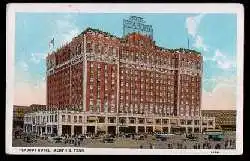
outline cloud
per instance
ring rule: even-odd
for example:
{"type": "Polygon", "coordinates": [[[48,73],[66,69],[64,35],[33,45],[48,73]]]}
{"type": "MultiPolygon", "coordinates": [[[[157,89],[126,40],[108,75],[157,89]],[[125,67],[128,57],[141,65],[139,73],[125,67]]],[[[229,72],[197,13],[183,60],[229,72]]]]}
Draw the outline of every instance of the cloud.
{"type": "Polygon", "coordinates": [[[214,52],[214,54],[212,56],[210,55],[205,56],[204,54],[204,59],[202,60],[207,61],[211,61],[215,62],[215,65],[217,69],[221,69],[225,71],[228,70],[235,70],[237,66],[236,59],[234,56],[226,56],[229,54],[219,51],[221,50],[217,49],[214,52]]]}
{"type": "Polygon", "coordinates": [[[223,53],[218,49],[216,49],[214,56],[212,59],[214,61],[216,61],[217,65],[220,69],[224,69],[225,70],[230,69],[236,67],[236,62],[234,60],[230,59],[224,55],[227,55],[223,53]]]}
{"type": "Polygon", "coordinates": [[[199,15],[191,17],[188,17],[186,20],[186,28],[188,32],[189,35],[191,35],[195,42],[194,41],[193,47],[198,48],[196,49],[200,49],[204,51],[208,51],[208,47],[204,42],[204,40],[202,36],[198,34],[197,35],[198,30],[201,20],[204,16],[204,14],[199,14],[199,15]]]}
{"type": "Polygon", "coordinates": [[[47,53],[32,53],[31,56],[30,61],[36,64],[40,63],[42,61],[40,60],[45,60],[46,58],[47,53]]]}
{"type": "Polygon", "coordinates": [[[27,63],[23,61],[20,61],[19,64],[22,70],[26,72],[27,70],[28,72],[29,67],[27,63]]]}
{"type": "Polygon", "coordinates": [[[233,67],[233,63],[231,61],[227,61],[223,60],[225,61],[219,60],[218,59],[217,63],[219,67],[219,68],[224,69],[229,69],[233,67]]]}
{"type": "Polygon", "coordinates": [[[192,45],[196,48],[201,49],[205,51],[208,51],[208,48],[206,44],[204,44],[203,38],[199,35],[197,35],[195,41],[196,42],[192,45]]]}
{"type": "Polygon", "coordinates": [[[202,18],[204,17],[204,14],[199,14],[201,15],[190,17],[189,16],[186,20],[186,27],[188,31],[188,34],[192,36],[193,37],[195,37],[197,33],[198,27],[202,18]]]}
{"type": "Polygon", "coordinates": [[[215,58],[218,57],[225,57],[225,55],[221,52],[219,52],[221,51],[217,49],[215,52],[215,58]]]}
{"type": "Polygon", "coordinates": [[[68,15],[65,16],[60,19],[57,19],[55,22],[55,26],[54,30],[55,36],[54,34],[55,40],[56,41],[58,41],[58,45],[62,45],[70,41],[71,41],[71,39],[79,34],[80,32],[79,28],[75,25],[74,21],[72,16],[68,15]]]}

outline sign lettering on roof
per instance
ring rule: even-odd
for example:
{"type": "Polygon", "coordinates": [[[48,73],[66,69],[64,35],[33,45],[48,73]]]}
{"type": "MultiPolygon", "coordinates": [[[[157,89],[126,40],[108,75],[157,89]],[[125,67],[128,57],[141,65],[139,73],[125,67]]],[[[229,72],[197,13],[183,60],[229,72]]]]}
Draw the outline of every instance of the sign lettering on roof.
{"type": "Polygon", "coordinates": [[[131,16],[128,20],[124,19],[123,22],[123,32],[124,36],[130,33],[133,33],[134,32],[149,36],[149,37],[153,38],[153,30],[152,25],[147,25],[143,19],[143,18],[135,16],[131,16]]]}

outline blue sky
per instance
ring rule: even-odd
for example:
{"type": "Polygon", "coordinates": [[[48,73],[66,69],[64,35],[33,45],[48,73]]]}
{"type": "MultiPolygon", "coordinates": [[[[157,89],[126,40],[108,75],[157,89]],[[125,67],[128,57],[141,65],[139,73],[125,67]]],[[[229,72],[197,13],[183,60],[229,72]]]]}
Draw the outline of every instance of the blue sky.
{"type": "Polygon", "coordinates": [[[154,34],[154,39],[157,45],[168,48],[187,48],[187,39],[189,39],[190,48],[200,51],[204,57],[203,92],[204,108],[212,109],[225,108],[231,109],[235,106],[236,96],[236,55],[237,19],[236,15],[232,14],[177,14],[171,13],[161,14],[125,14],[109,13],[105,14],[89,13],[90,14],[82,13],[16,13],[15,48],[15,104],[45,103],[45,69],[45,57],[49,51],[49,42],[54,36],[55,42],[55,48],[59,47],[64,43],[71,40],[72,37],[80,33],[88,27],[97,28],[121,37],[122,35],[122,20],[132,15],[143,17],[145,21],[153,26],[154,34]],[[228,94],[224,96],[224,104],[211,104],[209,105],[205,102],[217,102],[216,96],[226,92],[228,94]],[[28,94],[24,96],[24,91],[30,92],[32,97],[28,94]],[[24,87],[29,87],[28,91],[24,87]]]}

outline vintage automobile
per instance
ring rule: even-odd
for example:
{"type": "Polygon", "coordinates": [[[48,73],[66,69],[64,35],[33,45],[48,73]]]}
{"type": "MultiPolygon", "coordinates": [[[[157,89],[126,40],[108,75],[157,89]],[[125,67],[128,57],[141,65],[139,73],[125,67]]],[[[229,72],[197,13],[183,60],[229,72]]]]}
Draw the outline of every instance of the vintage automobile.
{"type": "Polygon", "coordinates": [[[53,138],[54,142],[55,143],[59,143],[63,142],[63,138],[58,136],[56,136],[53,138]]]}
{"type": "Polygon", "coordinates": [[[16,129],[14,132],[15,139],[17,139],[19,136],[20,140],[22,138],[24,134],[23,129],[19,128],[21,129],[16,129]]]}
{"type": "Polygon", "coordinates": [[[105,143],[113,143],[114,142],[114,138],[108,136],[104,136],[106,137],[103,137],[102,142],[105,143]]]}
{"type": "Polygon", "coordinates": [[[36,136],[31,133],[25,133],[23,137],[23,139],[25,142],[32,143],[37,141],[36,138],[36,136]]]}
{"type": "Polygon", "coordinates": [[[144,135],[136,135],[135,138],[137,140],[144,140],[145,136],[144,138],[144,135]]]}
{"type": "Polygon", "coordinates": [[[174,134],[160,133],[155,133],[154,136],[156,140],[166,141],[168,137],[172,136],[174,134]]]}
{"type": "Polygon", "coordinates": [[[186,134],[186,138],[192,140],[197,140],[198,138],[198,137],[192,134],[186,134]]]}
{"type": "Polygon", "coordinates": [[[222,130],[218,129],[207,129],[209,130],[205,130],[203,133],[203,136],[204,138],[209,140],[220,141],[224,139],[224,134],[222,130]]]}

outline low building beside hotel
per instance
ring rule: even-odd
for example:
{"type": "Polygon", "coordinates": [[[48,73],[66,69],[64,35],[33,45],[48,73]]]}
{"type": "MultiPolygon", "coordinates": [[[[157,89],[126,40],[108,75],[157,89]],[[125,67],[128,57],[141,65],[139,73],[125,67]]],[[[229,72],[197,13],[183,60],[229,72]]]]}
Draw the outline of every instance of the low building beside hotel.
{"type": "Polygon", "coordinates": [[[24,117],[25,111],[26,113],[29,108],[29,106],[22,106],[14,105],[13,108],[13,126],[14,130],[16,128],[23,128],[24,122],[24,117]]]}
{"type": "Polygon", "coordinates": [[[236,110],[202,110],[201,112],[203,117],[215,117],[215,122],[216,128],[219,128],[225,130],[235,131],[236,129],[236,110]]]}
{"type": "Polygon", "coordinates": [[[77,111],[57,110],[59,111],[39,111],[31,113],[26,114],[24,119],[25,123],[25,132],[35,132],[39,134],[51,134],[62,135],[69,134],[67,135],[88,134],[97,134],[101,133],[118,134],[122,132],[127,133],[150,133],[155,132],[178,133],[199,133],[207,129],[215,129],[215,118],[211,117],[164,117],[157,115],[143,115],[133,114],[135,115],[120,114],[116,115],[108,113],[102,113],[96,114],[86,113],[77,111]]]}
{"type": "Polygon", "coordinates": [[[24,106],[14,105],[13,108],[13,126],[14,130],[16,128],[24,128],[24,115],[27,113],[37,111],[37,110],[41,110],[42,108],[46,108],[46,105],[33,104],[29,106],[24,106]]]}

